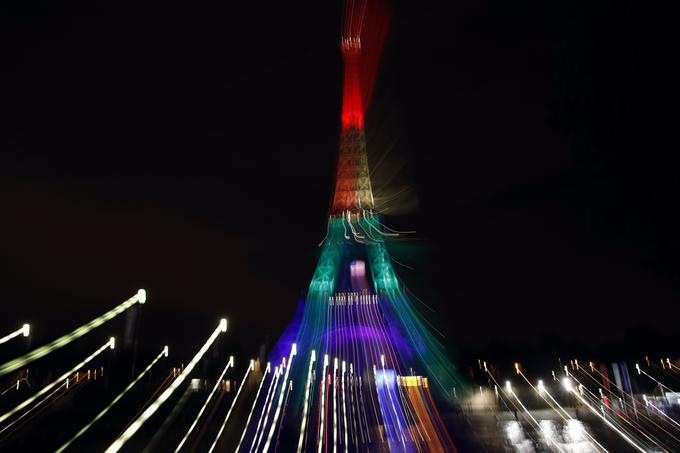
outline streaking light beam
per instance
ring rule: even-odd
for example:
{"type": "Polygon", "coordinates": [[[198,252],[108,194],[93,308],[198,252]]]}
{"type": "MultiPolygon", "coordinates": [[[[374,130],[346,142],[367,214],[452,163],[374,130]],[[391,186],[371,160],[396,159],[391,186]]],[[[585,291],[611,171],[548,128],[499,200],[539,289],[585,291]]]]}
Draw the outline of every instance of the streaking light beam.
{"type": "Polygon", "coordinates": [[[263,375],[256,394],[250,411],[245,424],[244,430],[242,434],[238,444],[235,450],[235,453],[239,453],[238,452],[247,432],[249,423],[251,419],[258,400],[258,398],[262,388],[267,375],[271,369],[271,363],[267,363],[267,366],[263,375]]]}
{"type": "Polygon", "coordinates": [[[241,391],[247,379],[249,373],[254,367],[254,362],[255,361],[251,360],[248,368],[243,378],[226,416],[214,441],[209,450],[209,453],[213,452],[222,434],[227,423],[241,391]]]}
{"type": "Polygon", "coordinates": [[[218,326],[205,343],[181,373],[155,401],[109,446],[105,453],[114,453],[120,450],[125,444],[178,388],[183,382],[210,347],[221,333],[227,331],[227,323],[226,319],[222,319],[218,326]]]}
{"type": "Polygon", "coordinates": [[[145,290],[141,289],[136,294],[116,307],[97,318],[48,344],[32,351],[20,357],[10,361],[0,366],[0,377],[12,372],[20,368],[33,361],[43,357],[48,354],[68,344],[86,334],[92,330],[119,315],[136,303],[144,304],[146,300],[146,294],[145,290]]]}
{"type": "Polygon", "coordinates": [[[227,364],[218,378],[208,397],[199,411],[195,419],[182,439],[176,448],[175,453],[179,452],[183,445],[185,444],[191,433],[195,428],[200,418],[210,402],[219,387],[219,385],[227,371],[232,365],[233,367],[234,359],[231,355],[227,364]]]}
{"type": "Polygon", "coordinates": [[[0,423],[1,423],[8,419],[12,415],[28,406],[38,398],[47,393],[56,386],[61,383],[70,376],[92,360],[107,348],[113,349],[115,346],[115,340],[112,336],[106,343],[89,356],[46,386],[34,395],[21,403],[0,417],[0,423]]]}
{"type": "Polygon", "coordinates": [[[9,341],[14,338],[19,336],[22,335],[27,338],[30,333],[30,325],[28,324],[23,324],[23,326],[19,329],[1,338],[0,339],[0,344],[2,344],[9,341]]]}
{"type": "Polygon", "coordinates": [[[292,366],[292,361],[297,352],[297,347],[295,343],[293,343],[289,357],[287,366],[279,397],[279,399],[273,420],[271,426],[269,434],[262,451],[263,453],[267,452],[270,446],[273,435],[276,429],[276,425],[281,412],[281,408],[286,390],[288,379],[289,373],[292,366]]]}
{"type": "Polygon", "coordinates": [[[86,425],[80,430],[69,440],[60,447],[55,453],[60,453],[67,449],[71,444],[81,436],[100,419],[130,390],[140,381],[161,358],[168,356],[168,348],[166,345],[161,352],[127,387],[86,425]]]}

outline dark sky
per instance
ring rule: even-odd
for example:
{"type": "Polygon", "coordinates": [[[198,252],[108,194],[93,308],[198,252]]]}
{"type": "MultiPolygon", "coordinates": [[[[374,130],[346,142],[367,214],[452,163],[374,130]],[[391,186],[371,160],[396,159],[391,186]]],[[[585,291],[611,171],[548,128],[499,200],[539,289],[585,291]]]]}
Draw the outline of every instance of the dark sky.
{"type": "MultiPolygon", "coordinates": [[[[39,342],[69,330],[122,301],[141,286],[149,290],[149,304],[144,307],[142,340],[177,343],[191,351],[224,314],[231,320],[233,341],[253,351],[266,336],[277,337],[291,317],[313,274],[330,199],[339,128],[341,65],[338,42],[342,5],[338,2],[215,2],[92,2],[68,4],[12,2],[0,15],[3,42],[0,133],[1,270],[2,333],[31,320],[39,342]]],[[[391,28],[367,125],[369,162],[375,165],[375,191],[382,196],[409,186],[409,194],[386,206],[403,215],[387,218],[387,224],[418,230],[413,240],[395,245],[394,255],[415,270],[396,268],[418,295],[439,312],[435,319],[450,345],[466,347],[501,339],[509,344],[541,340],[546,333],[593,344],[622,338],[626,331],[641,329],[678,334],[678,202],[680,190],[665,98],[671,84],[659,11],[642,2],[463,1],[429,5],[404,0],[393,4],[391,28]],[[410,199],[406,213],[393,208],[410,199]]]]}

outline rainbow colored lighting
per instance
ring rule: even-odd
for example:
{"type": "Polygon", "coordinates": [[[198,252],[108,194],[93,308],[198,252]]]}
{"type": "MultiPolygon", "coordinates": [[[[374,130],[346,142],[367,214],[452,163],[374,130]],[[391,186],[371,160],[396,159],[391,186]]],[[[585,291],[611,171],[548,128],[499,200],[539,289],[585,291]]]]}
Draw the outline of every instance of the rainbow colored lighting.
{"type": "Polygon", "coordinates": [[[465,389],[444,348],[428,330],[425,319],[415,310],[393,268],[388,250],[389,241],[399,235],[386,227],[375,210],[365,141],[364,118],[375,76],[385,28],[366,25],[386,22],[382,1],[351,0],[346,3],[346,12],[341,42],[344,70],[340,141],[334,194],[328,220],[326,236],[322,242],[319,261],[309,286],[303,306],[270,357],[273,362],[283,362],[279,370],[269,377],[269,387],[251,445],[253,451],[266,451],[274,444],[277,430],[285,429],[278,422],[280,412],[298,418],[285,426],[300,428],[289,437],[297,439],[297,451],[368,451],[388,449],[392,451],[455,451],[427,385],[432,381],[436,397],[451,401],[454,388],[465,389]],[[285,350],[295,344],[300,354],[285,357],[285,350]],[[413,369],[424,376],[410,376],[413,369]]]}

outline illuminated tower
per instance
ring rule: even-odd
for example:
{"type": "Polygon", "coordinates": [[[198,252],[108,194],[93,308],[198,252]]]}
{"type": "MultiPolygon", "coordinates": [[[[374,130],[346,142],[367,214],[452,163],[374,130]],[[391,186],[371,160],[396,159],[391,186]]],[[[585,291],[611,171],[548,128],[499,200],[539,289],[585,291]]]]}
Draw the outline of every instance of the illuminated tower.
{"type": "Polygon", "coordinates": [[[441,345],[430,333],[404,293],[402,284],[393,270],[386,242],[398,234],[386,228],[374,207],[364,129],[364,116],[375,76],[382,38],[380,23],[386,24],[386,9],[381,1],[347,0],[341,45],[344,66],[344,77],[339,148],[335,186],[328,220],[327,233],[322,243],[319,261],[307,293],[302,311],[271,356],[279,371],[271,380],[273,390],[262,405],[263,412],[276,405],[273,418],[265,416],[263,426],[247,432],[254,438],[254,451],[267,451],[273,443],[288,442],[297,446],[297,452],[349,451],[449,451],[454,448],[437,410],[430,389],[443,399],[451,398],[454,388],[460,385],[456,372],[441,345]]]}

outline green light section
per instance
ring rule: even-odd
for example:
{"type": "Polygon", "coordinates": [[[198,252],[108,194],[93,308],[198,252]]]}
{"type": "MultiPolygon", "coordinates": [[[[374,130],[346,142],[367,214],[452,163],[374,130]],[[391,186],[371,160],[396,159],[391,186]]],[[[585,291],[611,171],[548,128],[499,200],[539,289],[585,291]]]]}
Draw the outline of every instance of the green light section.
{"type": "Polygon", "coordinates": [[[429,331],[428,327],[422,322],[409,300],[402,290],[402,286],[394,271],[384,243],[374,243],[367,246],[372,275],[376,293],[380,296],[383,308],[387,317],[398,320],[397,324],[401,333],[408,341],[412,349],[427,372],[428,377],[432,379],[442,394],[450,399],[454,397],[453,388],[465,391],[467,387],[461,379],[455,366],[451,361],[445,349],[429,331]]]}
{"type": "MultiPolygon", "coordinates": [[[[467,389],[442,344],[430,333],[429,329],[404,292],[401,282],[394,271],[385,241],[396,234],[386,231],[379,216],[366,213],[359,215],[330,217],[328,224],[328,233],[323,245],[318,264],[308,290],[303,318],[297,335],[296,342],[308,349],[323,350],[321,343],[326,325],[327,305],[329,297],[334,293],[341,266],[349,264],[349,260],[354,259],[352,251],[355,246],[364,247],[368,255],[369,266],[376,294],[380,297],[382,308],[386,317],[391,320],[399,333],[408,344],[408,351],[395,351],[402,356],[409,356],[409,351],[422,367],[442,396],[453,398],[453,388],[463,392],[467,389]]],[[[296,370],[298,380],[304,381],[304,377],[301,373],[309,367],[309,357],[296,370]]],[[[296,408],[301,408],[301,399],[299,393],[295,398],[296,408]]]]}

